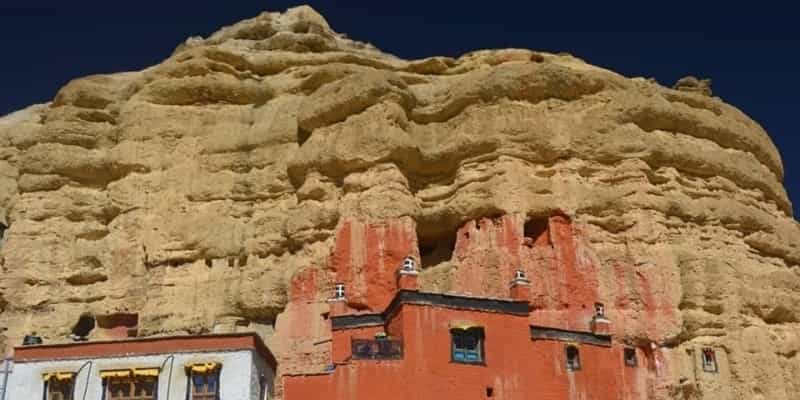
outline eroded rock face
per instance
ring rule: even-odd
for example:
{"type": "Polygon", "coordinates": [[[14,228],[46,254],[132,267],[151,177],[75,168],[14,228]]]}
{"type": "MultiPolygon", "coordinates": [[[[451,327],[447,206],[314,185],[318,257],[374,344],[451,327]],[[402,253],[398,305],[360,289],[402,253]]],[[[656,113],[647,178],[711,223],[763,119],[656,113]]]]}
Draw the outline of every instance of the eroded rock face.
{"type": "Polygon", "coordinates": [[[354,279],[353,294],[363,308],[378,307],[390,298],[391,275],[406,253],[423,256],[422,289],[497,296],[517,263],[529,269],[541,319],[559,320],[557,312],[590,300],[569,298],[570,279],[589,279],[620,328],[615,334],[635,345],[652,345],[664,366],[648,385],[650,398],[690,398],[795,399],[800,397],[800,227],[791,214],[779,154],[761,126],[704,90],[673,90],[640,78],[630,79],[570,57],[517,49],[477,51],[455,59],[443,57],[406,61],[335,33],[315,10],[302,6],[280,14],[270,12],[225,28],[207,38],[190,38],[162,63],[142,71],[80,78],[63,87],[50,104],[36,105],[0,118],[0,222],[6,227],[1,244],[0,347],[16,345],[26,333],[37,332],[49,342],[68,341],[82,315],[106,322],[89,333],[90,338],[109,332],[148,335],[256,329],[279,356],[283,374],[323,369],[330,351],[324,317],[333,280],[354,279]],[[712,380],[699,379],[685,360],[686,351],[708,345],[719,346],[724,371],[712,380]],[[572,277],[555,277],[563,260],[572,260],[572,277]]]}

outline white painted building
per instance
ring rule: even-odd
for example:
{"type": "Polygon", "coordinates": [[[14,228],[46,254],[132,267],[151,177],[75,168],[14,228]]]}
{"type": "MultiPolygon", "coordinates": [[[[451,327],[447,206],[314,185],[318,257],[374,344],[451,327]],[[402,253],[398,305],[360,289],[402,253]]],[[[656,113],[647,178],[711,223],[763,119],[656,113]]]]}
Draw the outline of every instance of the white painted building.
{"type": "Polygon", "coordinates": [[[13,373],[9,375],[8,390],[5,400],[235,400],[264,400],[272,397],[276,361],[274,357],[256,334],[240,334],[211,335],[129,339],[125,340],[25,346],[15,348],[13,373]]]}

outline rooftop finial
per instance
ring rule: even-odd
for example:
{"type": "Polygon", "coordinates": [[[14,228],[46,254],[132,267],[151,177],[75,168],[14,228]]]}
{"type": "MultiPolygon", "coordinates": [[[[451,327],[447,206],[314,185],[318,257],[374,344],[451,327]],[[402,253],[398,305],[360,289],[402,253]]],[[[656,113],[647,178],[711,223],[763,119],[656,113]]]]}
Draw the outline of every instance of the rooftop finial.
{"type": "Polygon", "coordinates": [[[335,286],[334,291],[334,295],[333,300],[344,300],[345,298],[345,284],[343,283],[336,283],[335,286]]]}
{"type": "Polygon", "coordinates": [[[404,258],[404,259],[401,266],[401,271],[408,272],[412,272],[416,271],[416,262],[414,258],[410,256],[408,256],[404,258]]]}

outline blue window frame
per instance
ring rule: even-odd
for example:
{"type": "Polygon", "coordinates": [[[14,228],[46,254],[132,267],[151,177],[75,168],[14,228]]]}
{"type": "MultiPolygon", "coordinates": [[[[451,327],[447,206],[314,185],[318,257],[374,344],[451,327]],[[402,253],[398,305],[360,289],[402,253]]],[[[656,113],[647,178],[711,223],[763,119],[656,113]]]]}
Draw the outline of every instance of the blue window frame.
{"type": "Polygon", "coordinates": [[[482,364],[485,362],[484,351],[484,333],[483,328],[477,327],[472,327],[465,329],[451,329],[451,360],[456,363],[475,364],[482,364]]]}
{"type": "Polygon", "coordinates": [[[190,371],[190,390],[187,399],[192,400],[220,400],[220,369],[218,366],[217,368],[209,369],[205,371],[190,371]]]}

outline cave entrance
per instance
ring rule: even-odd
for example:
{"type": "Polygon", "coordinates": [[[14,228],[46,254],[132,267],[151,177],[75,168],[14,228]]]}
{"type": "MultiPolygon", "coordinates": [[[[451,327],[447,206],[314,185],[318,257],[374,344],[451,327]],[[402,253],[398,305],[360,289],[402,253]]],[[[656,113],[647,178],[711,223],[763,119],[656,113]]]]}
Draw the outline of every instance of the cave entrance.
{"type": "Polygon", "coordinates": [[[543,247],[552,245],[550,240],[549,231],[549,219],[545,217],[541,218],[529,219],[524,226],[524,232],[525,244],[531,247],[543,247]]]}
{"type": "Polygon", "coordinates": [[[89,335],[94,329],[96,325],[95,319],[92,315],[88,314],[82,314],[79,318],[75,325],[73,326],[72,331],[70,336],[73,340],[78,341],[84,341],[88,340],[89,335]]]}
{"type": "Polygon", "coordinates": [[[101,315],[97,316],[97,322],[98,334],[106,338],[120,339],[125,338],[136,337],[138,334],[138,326],[139,318],[137,313],[112,313],[114,314],[101,315]]]}
{"type": "Polygon", "coordinates": [[[455,247],[457,232],[454,230],[438,234],[434,236],[427,236],[418,230],[417,232],[418,240],[418,247],[420,258],[420,268],[424,269],[436,266],[442,263],[447,262],[452,260],[455,247]]]}

